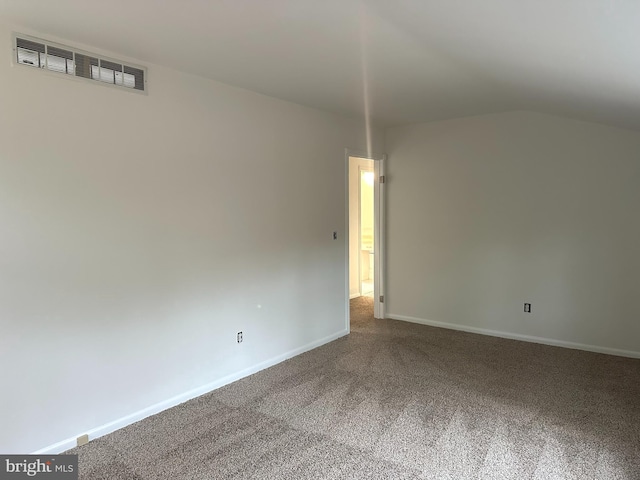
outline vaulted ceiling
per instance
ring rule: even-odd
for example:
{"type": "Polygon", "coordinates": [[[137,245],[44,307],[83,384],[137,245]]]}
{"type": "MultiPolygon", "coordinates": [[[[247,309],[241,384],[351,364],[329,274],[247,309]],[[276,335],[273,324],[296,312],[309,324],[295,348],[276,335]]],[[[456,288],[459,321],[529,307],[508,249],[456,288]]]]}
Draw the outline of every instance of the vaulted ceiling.
{"type": "Polygon", "coordinates": [[[0,21],[152,63],[163,65],[301,104],[356,117],[370,116],[377,125],[388,126],[511,110],[533,110],[626,127],[640,130],[640,2],[636,0],[183,0],[0,0],[0,21]]]}

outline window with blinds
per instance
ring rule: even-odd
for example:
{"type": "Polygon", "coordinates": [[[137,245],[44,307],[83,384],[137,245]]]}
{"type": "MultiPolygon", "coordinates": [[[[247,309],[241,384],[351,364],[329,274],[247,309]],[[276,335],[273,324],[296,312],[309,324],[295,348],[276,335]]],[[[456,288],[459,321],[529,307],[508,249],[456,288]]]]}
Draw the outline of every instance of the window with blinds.
{"type": "Polygon", "coordinates": [[[17,64],[29,66],[95,81],[133,90],[146,92],[146,69],[111,59],[106,59],[99,55],[92,54],[42,40],[22,35],[15,35],[14,47],[15,51],[14,59],[17,64]]]}

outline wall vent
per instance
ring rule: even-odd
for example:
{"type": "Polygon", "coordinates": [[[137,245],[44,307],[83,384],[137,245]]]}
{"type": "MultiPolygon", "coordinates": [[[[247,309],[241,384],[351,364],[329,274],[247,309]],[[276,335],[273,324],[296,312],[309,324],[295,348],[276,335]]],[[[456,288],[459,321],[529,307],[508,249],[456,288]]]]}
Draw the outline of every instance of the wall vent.
{"type": "Polygon", "coordinates": [[[14,34],[14,61],[18,64],[47,70],[75,77],[103,83],[140,92],[146,92],[146,72],[145,68],[76,49],[29,36],[18,34],[14,34]]]}

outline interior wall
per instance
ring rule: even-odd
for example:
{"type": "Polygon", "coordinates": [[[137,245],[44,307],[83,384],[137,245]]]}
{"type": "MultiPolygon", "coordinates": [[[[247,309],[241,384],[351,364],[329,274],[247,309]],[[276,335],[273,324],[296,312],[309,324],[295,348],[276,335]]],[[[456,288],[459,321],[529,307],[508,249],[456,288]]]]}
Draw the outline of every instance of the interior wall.
{"type": "Polygon", "coordinates": [[[349,157],[349,262],[349,289],[350,299],[360,295],[359,265],[360,251],[359,239],[360,237],[359,212],[359,190],[360,168],[368,168],[373,169],[374,165],[374,160],[357,157],[349,157]]]}
{"type": "Polygon", "coordinates": [[[640,332],[638,290],[640,283],[640,217],[637,212],[640,201],[640,134],[636,132],[529,112],[511,112],[389,129],[387,133],[388,170],[387,307],[391,317],[428,323],[442,322],[454,327],[483,329],[510,335],[536,337],[628,354],[640,353],[640,332]],[[532,303],[532,313],[523,313],[523,302],[532,303]]]}
{"type": "MultiPolygon", "coordinates": [[[[142,95],[11,64],[10,26],[0,26],[4,62],[0,62],[0,315],[0,416],[0,452],[29,453],[121,418],[155,404],[304,347],[345,334],[344,238],[345,214],[344,148],[366,149],[365,127],[362,123],[149,64],[149,95],[142,95]],[[236,344],[236,332],[244,331],[244,343],[236,344]]],[[[381,150],[381,135],[374,129],[374,148],[381,150]]],[[[143,63],[117,54],[97,51],[116,58],[143,63]]],[[[91,52],[96,48],[75,45],[91,52]]]]}

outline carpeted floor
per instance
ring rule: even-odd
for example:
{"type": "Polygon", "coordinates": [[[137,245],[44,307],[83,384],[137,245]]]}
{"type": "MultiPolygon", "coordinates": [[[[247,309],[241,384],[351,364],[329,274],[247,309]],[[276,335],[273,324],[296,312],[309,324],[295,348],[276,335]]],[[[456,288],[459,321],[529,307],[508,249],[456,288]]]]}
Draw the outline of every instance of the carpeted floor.
{"type": "Polygon", "coordinates": [[[564,479],[640,479],[640,361],[458,332],[395,321],[372,319],[372,298],[352,299],[352,334],[336,341],[70,451],[80,455],[80,478],[119,480],[142,479],[198,480],[203,479],[564,479]]]}

